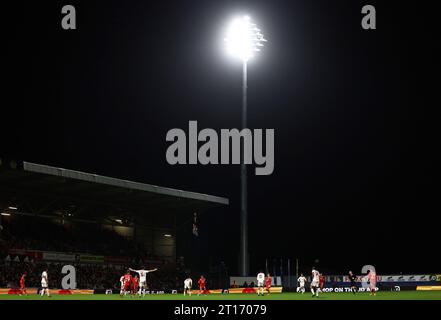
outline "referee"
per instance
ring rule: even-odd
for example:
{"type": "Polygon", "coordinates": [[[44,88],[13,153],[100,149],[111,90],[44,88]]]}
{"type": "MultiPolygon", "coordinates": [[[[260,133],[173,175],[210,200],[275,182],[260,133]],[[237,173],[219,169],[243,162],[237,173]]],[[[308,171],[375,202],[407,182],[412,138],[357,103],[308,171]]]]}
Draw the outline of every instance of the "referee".
{"type": "Polygon", "coordinates": [[[353,294],[357,294],[356,293],[358,290],[356,283],[356,281],[357,277],[351,272],[353,271],[349,271],[349,275],[348,275],[351,285],[351,292],[352,290],[353,294]]]}

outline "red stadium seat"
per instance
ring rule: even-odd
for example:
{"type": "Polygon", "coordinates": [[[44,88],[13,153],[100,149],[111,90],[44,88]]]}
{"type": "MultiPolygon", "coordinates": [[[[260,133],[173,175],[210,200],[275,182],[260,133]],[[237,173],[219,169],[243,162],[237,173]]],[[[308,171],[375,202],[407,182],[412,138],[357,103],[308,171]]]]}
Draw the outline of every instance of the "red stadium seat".
{"type": "Polygon", "coordinates": [[[8,294],[13,295],[23,294],[21,293],[23,292],[19,289],[10,289],[8,292],[8,294]]]}
{"type": "Polygon", "coordinates": [[[255,294],[258,292],[253,288],[244,288],[242,291],[242,293],[249,294],[255,294]]]}
{"type": "Polygon", "coordinates": [[[69,290],[59,290],[58,294],[59,293],[61,295],[69,295],[73,293],[69,290]]]}

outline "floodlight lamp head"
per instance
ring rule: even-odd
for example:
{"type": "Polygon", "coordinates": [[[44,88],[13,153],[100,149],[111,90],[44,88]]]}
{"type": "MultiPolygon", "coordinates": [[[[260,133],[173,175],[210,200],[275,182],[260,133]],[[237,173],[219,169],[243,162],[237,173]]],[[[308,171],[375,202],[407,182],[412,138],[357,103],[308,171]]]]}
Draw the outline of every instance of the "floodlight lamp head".
{"type": "Polygon", "coordinates": [[[256,52],[259,52],[264,45],[263,43],[267,41],[264,37],[261,31],[251,20],[249,16],[243,16],[243,17],[234,19],[228,27],[226,36],[224,40],[225,40],[227,52],[231,55],[240,59],[244,62],[246,62],[253,57],[256,52]]]}

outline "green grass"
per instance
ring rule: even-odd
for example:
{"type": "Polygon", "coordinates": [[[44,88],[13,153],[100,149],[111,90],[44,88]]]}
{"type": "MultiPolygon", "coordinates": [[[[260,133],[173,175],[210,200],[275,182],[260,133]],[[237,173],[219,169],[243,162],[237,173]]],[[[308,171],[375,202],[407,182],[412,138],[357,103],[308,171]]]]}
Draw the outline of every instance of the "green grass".
{"type": "Polygon", "coordinates": [[[116,294],[112,295],[54,295],[51,297],[42,297],[35,295],[24,296],[10,295],[0,295],[0,300],[119,300],[129,301],[150,300],[184,300],[193,301],[216,300],[253,300],[257,301],[274,300],[315,300],[319,301],[334,300],[441,300],[441,291],[404,291],[400,292],[378,292],[376,296],[371,296],[367,293],[359,293],[355,295],[351,293],[322,293],[319,298],[312,298],[309,293],[302,294],[294,293],[273,294],[269,296],[260,297],[254,294],[232,294],[228,295],[214,294],[203,296],[192,295],[191,297],[185,297],[181,294],[173,295],[169,294],[159,295],[147,295],[143,298],[127,296],[123,298],[116,294]]]}

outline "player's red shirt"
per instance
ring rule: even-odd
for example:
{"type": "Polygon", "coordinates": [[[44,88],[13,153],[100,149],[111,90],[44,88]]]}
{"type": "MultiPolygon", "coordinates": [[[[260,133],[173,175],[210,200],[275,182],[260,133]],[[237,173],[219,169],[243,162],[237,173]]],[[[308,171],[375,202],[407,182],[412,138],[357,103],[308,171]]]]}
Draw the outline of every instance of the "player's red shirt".
{"type": "Polygon", "coordinates": [[[135,278],[132,278],[133,285],[136,287],[139,285],[139,278],[137,277],[133,277],[135,278]]]}
{"type": "Polygon", "coordinates": [[[132,280],[132,275],[128,274],[126,274],[125,276],[124,274],[123,280],[125,287],[125,288],[129,288],[131,286],[132,280]]]}
{"type": "Polygon", "coordinates": [[[323,289],[325,284],[325,277],[323,276],[319,276],[319,283],[320,289],[323,289]]]}
{"type": "Polygon", "coordinates": [[[20,284],[21,288],[24,288],[25,286],[25,275],[22,275],[20,280],[20,284]]]}
{"type": "Polygon", "coordinates": [[[198,282],[200,288],[201,288],[205,289],[206,283],[206,279],[200,278],[198,282]]]}
{"type": "Polygon", "coordinates": [[[271,287],[272,282],[272,278],[271,277],[267,277],[266,282],[266,287],[271,287]]]}
{"type": "Polygon", "coordinates": [[[377,277],[376,272],[369,272],[368,276],[367,276],[369,280],[369,281],[374,282],[375,282],[377,281],[377,277]]]}

